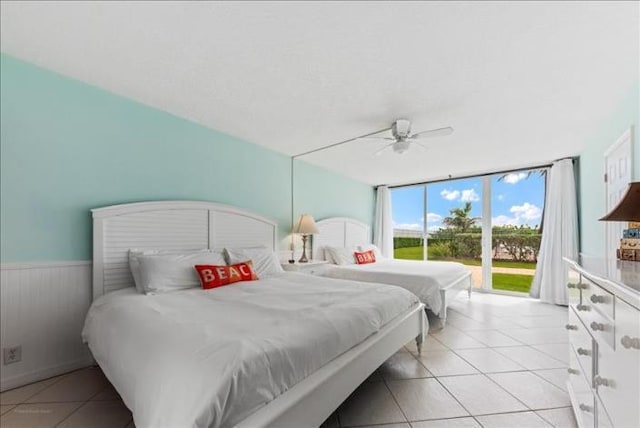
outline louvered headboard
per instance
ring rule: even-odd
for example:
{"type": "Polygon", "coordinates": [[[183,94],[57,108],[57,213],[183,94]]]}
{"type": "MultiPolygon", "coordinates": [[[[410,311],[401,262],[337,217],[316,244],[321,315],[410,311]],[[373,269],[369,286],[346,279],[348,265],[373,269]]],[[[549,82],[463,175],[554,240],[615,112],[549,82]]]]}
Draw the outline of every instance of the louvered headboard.
{"type": "Polygon", "coordinates": [[[326,260],[324,252],[324,247],[328,246],[337,247],[354,247],[371,243],[371,239],[370,226],[355,219],[343,217],[333,217],[321,220],[315,223],[319,232],[313,236],[313,254],[315,259],[326,260]]]}
{"type": "Polygon", "coordinates": [[[196,201],[154,201],[117,205],[92,209],[93,223],[93,299],[107,293],[134,285],[128,262],[128,251],[133,248],[144,249],[169,249],[173,250],[210,249],[222,249],[226,247],[266,246],[277,251],[277,227],[275,222],[256,214],[233,207],[215,203],[196,201]]]}

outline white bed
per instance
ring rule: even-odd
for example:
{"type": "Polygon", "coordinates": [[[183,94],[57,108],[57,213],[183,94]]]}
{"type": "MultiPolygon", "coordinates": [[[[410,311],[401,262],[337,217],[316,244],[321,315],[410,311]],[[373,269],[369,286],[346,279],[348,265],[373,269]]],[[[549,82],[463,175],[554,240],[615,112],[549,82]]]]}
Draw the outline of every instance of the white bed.
{"type": "Polygon", "coordinates": [[[94,210],[94,303],[88,315],[83,334],[96,360],[133,413],[136,425],[140,427],[184,426],[207,427],[229,426],[248,427],[276,426],[289,427],[318,426],[373,370],[414,337],[421,346],[426,323],[423,306],[414,295],[396,287],[336,280],[292,273],[283,273],[257,281],[240,283],[211,290],[192,289],[150,296],[136,293],[127,263],[128,248],[195,249],[266,245],[275,250],[277,233],[273,222],[245,211],[212,203],[179,201],[130,204],[94,210]]]}
{"type": "MultiPolygon", "coordinates": [[[[330,277],[360,281],[390,284],[405,288],[417,295],[430,311],[439,317],[443,326],[446,321],[446,310],[448,303],[462,291],[466,290],[470,298],[472,288],[471,273],[463,264],[452,262],[404,260],[386,258],[370,264],[330,265],[325,271],[325,275],[330,277]]],[[[371,243],[370,226],[354,219],[342,217],[322,219],[317,222],[318,234],[314,235],[312,256],[317,260],[326,260],[324,247],[354,248],[371,243]]]]}

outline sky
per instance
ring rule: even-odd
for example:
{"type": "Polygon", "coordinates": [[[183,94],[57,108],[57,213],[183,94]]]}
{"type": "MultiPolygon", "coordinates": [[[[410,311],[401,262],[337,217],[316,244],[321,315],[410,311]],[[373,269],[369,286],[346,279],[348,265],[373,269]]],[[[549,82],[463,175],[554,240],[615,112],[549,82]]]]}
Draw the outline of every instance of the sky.
{"type": "MultiPolygon", "coordinates": [[[[516,172],[505,175],[501,174],[491,176],[491,214],[493,226],[512,225],[527,225],[534,227],[540,224],[544,205],[544,178],[537,173],[527,176],[527,172],[516,172]]],[[[468,200],[472,205],[471,217],[482,217],[482,178],[463,179],[427,184],[427,226],[429,231],[433,231],[443,226],[442,219],[450,214],[450,209],[464,206],[468,200]]],[[[391,189],[393,228],[423,230],[423,205],[424,185],[391,189]]]]}

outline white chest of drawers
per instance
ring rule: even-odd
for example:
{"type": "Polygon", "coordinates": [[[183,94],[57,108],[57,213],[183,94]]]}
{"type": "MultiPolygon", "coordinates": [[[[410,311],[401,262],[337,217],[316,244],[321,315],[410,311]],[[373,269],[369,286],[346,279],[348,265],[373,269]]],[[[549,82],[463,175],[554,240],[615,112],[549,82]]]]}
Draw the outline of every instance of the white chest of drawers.
{"type": "Polygon", "coordinates": [[[582,257],[579,262],[566,259],[570,269],[568,288],[569,296],[569,321],[567,325],[570,343],[570,358],[568,388],[578,424],[582,427],[602,427],[635,428],[640,427],[640,277],[640,263],[582,257]]]}

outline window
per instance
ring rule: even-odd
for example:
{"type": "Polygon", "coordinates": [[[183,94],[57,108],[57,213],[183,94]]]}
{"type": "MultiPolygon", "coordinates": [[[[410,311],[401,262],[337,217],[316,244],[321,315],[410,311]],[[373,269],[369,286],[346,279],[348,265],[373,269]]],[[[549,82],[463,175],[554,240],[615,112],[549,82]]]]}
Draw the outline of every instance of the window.
{"type": "Polygon", "coordinates": [[[535,169],[526,171],[520,171],[392,188],[392,212],[394,223],[394,257],[403,259],[456,261],[467,265],[472,272],[473,287],[528,293],[535,270],[541,237],[541,228],[546,176],[546,169],[535,169]]]}

